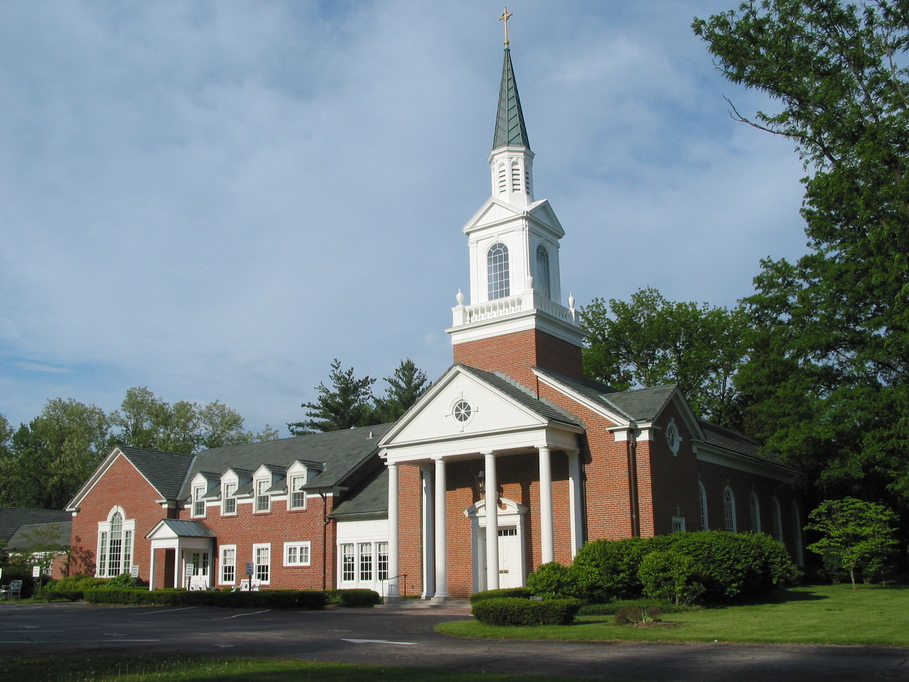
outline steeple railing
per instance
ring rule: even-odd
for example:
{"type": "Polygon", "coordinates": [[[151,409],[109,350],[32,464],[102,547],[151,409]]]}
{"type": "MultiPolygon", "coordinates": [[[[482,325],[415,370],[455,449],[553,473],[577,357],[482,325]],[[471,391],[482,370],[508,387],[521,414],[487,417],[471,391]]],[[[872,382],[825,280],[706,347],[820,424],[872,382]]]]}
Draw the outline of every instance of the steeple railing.
{"type": "Polygon", "coordinates": [[[548,299],[539,292],[531,290],[523,293],[507,297],[470,305],[461,304],[453,308],[453,325],[457,326],[488,321],[537,310],[572,325],[578,325],[577,311],[573,307],[569,308],[548,299]]]}

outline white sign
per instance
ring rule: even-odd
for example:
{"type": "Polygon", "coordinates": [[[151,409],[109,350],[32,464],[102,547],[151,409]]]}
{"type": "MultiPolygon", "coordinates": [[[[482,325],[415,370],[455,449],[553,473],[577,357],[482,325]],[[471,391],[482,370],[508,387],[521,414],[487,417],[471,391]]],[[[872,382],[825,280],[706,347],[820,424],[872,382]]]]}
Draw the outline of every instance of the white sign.
{"type": "Polygon", "coordinates": [[[185,566],[185,575],[186,577],[190,577],[193,575],[194,571],[194,564],[192,563],[187,563],[185,566]]]}
{"type": "Polygon", "coordinates": [[[245,567],[245,573],[247,576],[251,576],[254,574],[255,570],[255,566],[253,562],[246,562],[245,567]]]}
{"type": "Polygon", "coordinates": [[[130,567],[130,574],[132,578],[138,578],[139,574],[139,567],[138,565],[134,565],[130,567]]]}
{"type": "Polygon", "coordinates": [[[37,565],[35,565],[34,567],[33,565],[32,576],[34,578],[39,578],[41,575],[41,567],[37,565]]]}

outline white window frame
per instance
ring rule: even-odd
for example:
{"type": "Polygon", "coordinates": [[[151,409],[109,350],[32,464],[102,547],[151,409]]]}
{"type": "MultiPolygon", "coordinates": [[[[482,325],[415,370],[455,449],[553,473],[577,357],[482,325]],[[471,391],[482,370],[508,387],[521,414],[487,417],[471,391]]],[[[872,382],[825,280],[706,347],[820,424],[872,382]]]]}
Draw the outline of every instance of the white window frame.
{"type": "Polygon", "coordinates": [[[238,488],[238,482],[232,481],[225,481],[222,486],[222,495],[221,516],[235,516],[237,513],[237,498],[234,496],[238,488]]]}
{"type": "Polygon", "coordinates": [[[497,241],[487,249],[487,293],[489,301],[510,297],[510,263],[508,246],[503,241],[497,241]]]}
{"type": "Polygon", "coordinates": [[[686,530],[686,522],[685,517],[673,516],[672,519],[672,533],[685,532],[686,530]]]}
{"type": "Polygon", "coordinates": [[[224,585],[235,585],[237,581],[237,547],[234,543],[233,545],[221,545],[219,551],[218,583],[224,585]],[[225,568],[230,568],[232,573],[232,577],[228,578],[225,572],[225,568]]]}
{"type": "Polygon", "coordinates": [[[253,579],[257,581],[261,584],[269,584],[271,575],[271,543],[258,543],[252,545],[252,555],[254,566],[254,572],[253,579]],[[260,561],[264,558],[265,562],[260,561]]]}
{"type": "Polygon", "coordinates": [[[135,527],[135,519],[128,519],[122,507],[116,506],[110,510],[106,521],[98,522],[97,559],[95,574],[98,578],[111,578],[124,573],[130,573],[134,551],[135,527]],[[115,569],[112,569],[111,558],[111,544],[113,528],[117,514],[120,522],[119,558],[115,569]]]}
{"type": "Polygon", "coordinates": [[[728,485],[724,490],[723,494],[724,514],[724,530],[737,534],[737,524],[735,502],[735,497],[731,488],[728,485]]]}
{"type": "Polygon", "coordinates": [[[306,485],[308,475],[304,472],[302,473],[293,474],[288,477],[288,509],[297,510],[305,510],[307,506],[307,492],[301,488],[306,485]],[[299,495],[302,499],[301,503],[293,499],[299,495]],[[301,489],[294,489],[299,484],[301,489]]]}
{"type": "Polygon", "coordinates": [[[342,543],[338,555],[341,566],[341,581],[345,583],[351,583],[356,582],[357,578],[356,544],[352,542],[347,543],[342,543]]]}
{"type": "Polygon", "coordinates": [[[206,515],[206,504],[204,498],[208,488],[203,484],[198,484],[193,486],[192,503],[192,518],[204,518],[206,515]]]}
{"type": "Polygon", "coordinates": [[[781,508],[778,498],[775,495],[772,499],[772,510],[773,520],[772,518],[774,539],[782,543],[784,542],[781,508]]]}
{"type": "Polygon", "coordinates": [[[254,497],[253,501],[254,507],[254,513],[262,514],[271,512],[271,496],[267,491],[272,486],[272,482],[270,478],[260,478],[254,480],[254,497]],[[264,499],[264,509],[261,502],[264,499]]]}
{"type": "Polygon", "coordinates": [[[701,520],[701,530],[705,531],[709,529],[709,521],[706,489],[702,482],[698,481],[699,491],[699,501],[701,520]]]}
{"type": "Polygon", "coordinates": [[[551,286],[550,262],[548,249],[541,243],[537,245],[536,252],[536,269],[541,291],[548,299],[552,299],[551,286]]]}
{"type": "Polygon", "coordinates": [[[750,495],[750,504],[751,530],[754,532],[761,532],[760,503],[756,493],[752,491],[750,495]]]}
{"type": "Polygon", "coordinates": [[[283,555],[284,559],[284,566],[311,566],[311,541],[303,541],[301,542],[285,542],[283,555]]]}

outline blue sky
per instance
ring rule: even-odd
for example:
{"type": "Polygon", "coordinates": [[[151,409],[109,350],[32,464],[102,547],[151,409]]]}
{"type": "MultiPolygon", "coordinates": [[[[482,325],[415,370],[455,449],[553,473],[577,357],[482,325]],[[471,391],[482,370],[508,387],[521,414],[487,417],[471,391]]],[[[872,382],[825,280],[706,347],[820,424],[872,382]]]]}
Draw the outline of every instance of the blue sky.
{"type": "MultiPolygon", "coordinates": [[[[408,356],[435,379],[452,362],[448,328],[457,290],[468,288],[467,247],[461,228],[490,194],[488,165],[502,57],[501,3],[484,0],[320,2],[297,0],[138,2],[82,0],[0,0],[0,412],[14,425],[35,418],[47,400],[62,396],[114,411],[130,386],[146,386],[165,400],[221,401],[238,409],[252,431],[297,420],[335,357],[361,374],[383,378],[408,356]]],[[[703,44],[690,30],[691,20],[736,7],[737,0],[650,0],[589,2],[513,0],[509,5],[512,55],[532,148],[536,197],[549,199],[567,232],[561,247],[562,291],[583,306],[595,297],[626,299],[642,286],[656,286],[667,298],[729,306],[748,294],[762,257],[798,257],[806,250],[800,208],[802,167],[790,143],[731,120],[726,95],[746,114],[775,105],[722,79],[703,44]]]]}

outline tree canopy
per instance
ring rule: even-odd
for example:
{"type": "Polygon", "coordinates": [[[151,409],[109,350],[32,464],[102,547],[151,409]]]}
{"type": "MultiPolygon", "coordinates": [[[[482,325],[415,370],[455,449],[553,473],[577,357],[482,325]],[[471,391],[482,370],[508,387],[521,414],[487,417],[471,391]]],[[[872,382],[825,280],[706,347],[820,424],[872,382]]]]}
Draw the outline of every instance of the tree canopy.
{"type": "Polygon", "coordinates": [[[331,364],[328,386],[323,381],[317,388],[317,397],[315,401],[302,404],[307,420],[286,424],[293,435],[331,431],[394,421],[415,403],[430,385],[426,375],[409,359],[403,360],[393,374],[385,379],[387,386],[384,396],[376,397],[372,390],[376,380],[369,376],[357,377],[353,368],[342,369],[340,361],[335,358],[331,364]]]}
{"type": "Polygon", "coordinates": [[[732,310],[697,303],[668,301],[654,288],[644,288],[633,294],[629,301],[595,299],[582,310],[582,326],[587,336],[583,355],[585,376],[621,390],[637,387],[648,387],[676,383],[686,397],[695,413],[720,425],[736,427],[739,422],[733,378],[744,359],[745,350],[743,341],[746,319],[740,307],[732,310]]]}
{"type": "Polygon", "coordinates": [[[55,509],[62,509],[115,444],[173,452],[192,454],[208,448],[274,439],[279,433],[267,426],[262,433],[256,434],[243,430],[243,420],[239,413],[217,401],[204,406],[184,401],[169,404],[146,388],[133,388],[128,390],[120,409],[108,415],[100,407],[62,398],[49,400],[38,417],[14,431],[0,414],[0,506],[55,509]]]}
{"type": "Polygon", "coordinates": [[[803,208],[809,252],[797,262],[763,260],[754,295],[745,300],[753,331],[750,360],[739,374],[747,430],[784,458],[806,470],[822,498],[849,495],[897,503],[905,511],[909,502],[909,341],[909,81],[906,63],[909,40],[909,0],[866,0],[849,4],[836,0],[752,0],[734,10],[694,22],[694,31],[706,41],[720,71],[731,81],[765,93],[781,106],[779,112],[746,116],[733,107],[734,117],[792,141],[806,168],[803,208]]]}

